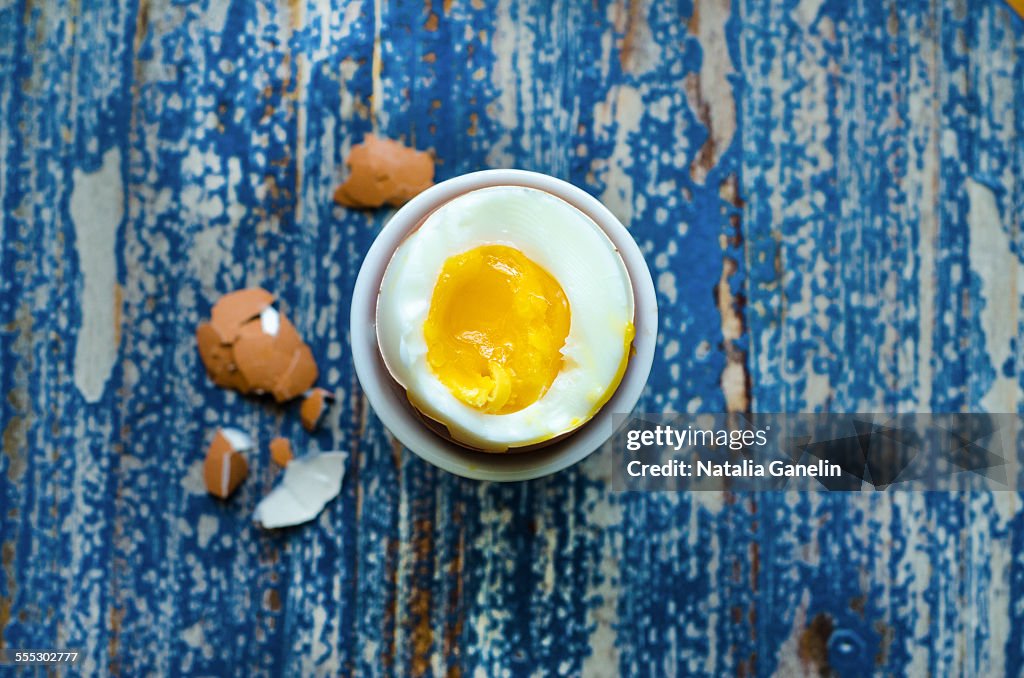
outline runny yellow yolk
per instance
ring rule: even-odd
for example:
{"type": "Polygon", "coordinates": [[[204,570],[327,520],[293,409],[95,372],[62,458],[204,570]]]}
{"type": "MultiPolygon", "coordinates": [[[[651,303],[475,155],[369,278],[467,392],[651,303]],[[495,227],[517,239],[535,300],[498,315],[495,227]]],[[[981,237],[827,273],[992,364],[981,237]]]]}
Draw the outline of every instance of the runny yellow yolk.
{"type": "Polygon", "coordinates": [[[456,398],[472,407],[489,414],[506,414],[518,411],[537,401],[551,385],[563,366],[561,351],[570,327],[570,308],[562,287],[546,271],[518,250],[503,245],[486,245],[447,258],[435,286],[424,330],[427,347],[427,361],[436,376],[456,398]]]}

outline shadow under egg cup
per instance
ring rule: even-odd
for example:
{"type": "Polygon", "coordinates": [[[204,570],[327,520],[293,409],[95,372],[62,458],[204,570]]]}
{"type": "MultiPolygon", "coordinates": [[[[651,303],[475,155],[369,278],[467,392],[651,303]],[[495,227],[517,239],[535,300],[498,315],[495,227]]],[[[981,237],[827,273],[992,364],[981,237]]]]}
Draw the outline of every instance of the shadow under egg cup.
{"type": "Polygon", "coordinates": [[[404,445],[429,463],[466,478],[495,481],[521,481],[549,475],[566,468],[587,457],[614,434],[613,414],[631,413],[644,389],[652,365],[657,335],[658,312],[656,294],[648,266],[638,246],[622,223],[599,201],[572,184],[544,174],[520,170],[485,170],[460,176],[432,186],[398,210],[373,242],[362,264],[354,287],[351,311],[351,346],[356,373],[370,405],[387,429],[404,445]],[[522,186],[541,190],[558,197],[581,211],[602,229],[614,245],[626,266],[634,296],[634,324],[636,332],[631,356],[621,382],[610,399],[587,423],[547,444],[516,452],[497,453],[476,451],[463,446],[434,431],[409,402],[403,389],[391,376],[380,353],[376,329],[376,306],[385,271],[399,245],[434,211],[447,202],[467,192],[493,186],[522,186]]]}

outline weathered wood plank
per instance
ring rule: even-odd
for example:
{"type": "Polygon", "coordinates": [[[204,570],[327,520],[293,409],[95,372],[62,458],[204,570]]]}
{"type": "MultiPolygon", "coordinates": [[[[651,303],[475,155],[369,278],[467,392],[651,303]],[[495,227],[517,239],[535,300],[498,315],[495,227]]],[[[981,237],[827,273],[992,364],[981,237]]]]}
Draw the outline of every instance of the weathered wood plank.
{"type": "Polygon", "coordinates": [[[347,212],[330,202],[348,149],[371,129],[436,151],[441,179],[484,167],[524,167],[565,177],[601,198],[628,225],[648,255],[663,311],[658,356],[641,408],[654,411],[1017,410],[1021,407],[1020,229],[1024,205],[1024,23],[999,2],[755,0],[512,3],[508,2],[167,3],[148,1],[89,6],[26,3],[0,8],[0,378],[2,576],[0,635],[6,647],[70,645],[86,652],[83,674],[297,674],[815,674],[826,665],[841,673],[1015,675],[1024,659],[1022,521],[1019,496],[618,495],[610,492],[611,448],[552,478],[504,487],[454,478],[395,446],[361,396],[347,353],[347,309],[359,261],[388,214],[347,212]],[[309,439],[291,411],[213,388],[201,370],[191,331],[220,293],[250,283],[272,288],[317,354],[325,384],[338,390],[339,402],[323,430],[309,439]],[[251,509],[276,477],[264,445],[280,433],[315,448],[351,450],[343,494],[310,526],[270,535],[251,526],[251,509]],[[201,451],[215,425],[248,428],[261,444],[243,489],[225,505],[207,498],[200,478],[201,451]]]}
{"type": "MultiPolygon", "coordinates": [[[[1019,70],[1012,55],[1019,47],[1019,33],[1004,6],[987,3],[947,6],[941,3],[833,4],[801,3],[792,16],[764,16],[745,71],[757,92],[743,118],[753,137],[746,153],[769,171],[745,171],[752,229],[760,229],[751,270],[750,333],[758,342],[751,370],[758,409],[824,408],[849,411],[884,409],[956,411],[963,409],[1017,410],[1020,389],[1001,387],[989,360],[1015,350],[1018,295],[1013,289],[1020,267],[1004,257],[1015,234],[998,246],[981,245],[993,222],[970,223],[970,183],[986,162],[997,167],[1009,195],[1015,192],[1012,155],[961,161],[975,144],[974,128],[1000,129],[998,147],[1014,149],[1021,143],[1011,125],[984,122],[1020,105],[1019,70]],[[1010,271],[993,297],[1003,310],[986,324],[973,277],[991,275],[992,266],[1010,271]],[[798,136],[822,131],[832,129],[815,145],[798,136]],[[817,189],[823,199],[793,201],[817,189]],[[790,63],[794,48],[811,54],[790,63]],[[782,118],[782,132],[766,124],[782,118]],[[995,406],[999,392],[1009,399],[995,406]]],[[[886,673],[988,675],[1016,672],[1006,612],[1013,545],[1007,538],[1007,520],[1018,509],[1015,495],[895,497],[827,497],[811,511],[808,525],[776,496],[764,500],[781,508],[772,530],[804,535],[793,544],[817,555],[799,566],[814,582],[792,590],[808,598],[798,607],[790,641],[778,632],[758,649],[762,658],[775,647],[818,647],[833,668],[843,668],[835,641],[840,634],[886,673]],[[819,614],[831,624],[801,627],[819,614]]],[[[768,573],[793,567],[790,555],[783,561],[762,560],[762,572],[768,573]]],[[[789,672],[798,668],[785,650],[780,657],[789,672]]],[[[844,668],[860,671],[856,660],[844,668]]]]}

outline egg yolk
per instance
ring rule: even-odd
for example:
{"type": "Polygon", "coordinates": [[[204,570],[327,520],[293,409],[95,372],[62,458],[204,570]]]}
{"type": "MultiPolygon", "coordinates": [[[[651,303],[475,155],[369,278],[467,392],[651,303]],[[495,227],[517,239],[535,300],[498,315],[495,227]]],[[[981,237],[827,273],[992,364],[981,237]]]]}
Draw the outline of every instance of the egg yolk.
{"type": "Polygon", "coordinates": [[[563,358],[561,351],[570,328],[570,308],[562,288],[554,278],[520,251],[504,245],[486,245],[452,256],[446,260],[434,289],[424,331],[427,347],[427,361],[435,375],[457,399],[487,414],[506,414],[518,411],[537,401],[551,385],[561,369],[563,358]]]}

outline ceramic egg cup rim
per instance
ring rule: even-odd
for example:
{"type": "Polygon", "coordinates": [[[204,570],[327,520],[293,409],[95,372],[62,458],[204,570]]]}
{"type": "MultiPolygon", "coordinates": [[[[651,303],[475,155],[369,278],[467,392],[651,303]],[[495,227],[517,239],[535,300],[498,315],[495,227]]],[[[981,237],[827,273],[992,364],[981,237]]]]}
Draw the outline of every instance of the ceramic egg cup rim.
{"type": "Polygon", "coordinates": [[[473,479],[512,482],[532,479],[556,473],[589,456],[613,435],[613,414],[630,412],[638,400],[651,369],[657,332],[657,302],[650,272],[642,253],[626,228],[603,204],[576,186],[555,177],[534,172],[510,169],[473,172],[436,184],[399,209],[383,227],[368,251],[355,282],[350,323],[352,353],[357,376],[372,409],[395,438],[425,461],[457,475],[473,479]],[[552,445],[523,453],[493,453],[473,451],[444,439],[424,424],[394,382],[381,357],[376,332],[376,309],[381,280],[396,249],[429,214],[454,198],[474,190],[501,186],[520,186],[544,191],[579,209],[605,233],[623,260],[634,293],[634,322],[637,331],[627,369],[612,397],[590,421],[552,445]]]}

